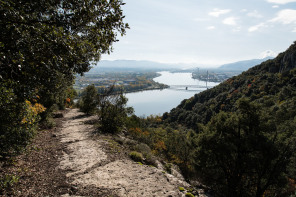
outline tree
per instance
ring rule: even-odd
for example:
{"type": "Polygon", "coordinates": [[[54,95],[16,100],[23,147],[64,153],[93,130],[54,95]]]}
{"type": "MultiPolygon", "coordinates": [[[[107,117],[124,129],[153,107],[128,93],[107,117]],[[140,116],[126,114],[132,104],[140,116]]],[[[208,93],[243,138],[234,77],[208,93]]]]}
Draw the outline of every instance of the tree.
{"type": "Polygon", "coordinates": [[[133,108],[131,107],[127,107],[126,105],[128,100],[122,93],[118,94],[113,94],[113,89],[112,87],[104,91],[104,93],[99,95],[99,102],[98,109],[99,107],[98,113],[101,131],[111,133],[117,133],[124,125],[127,121],[127,117],[133,113],[133,108]]]}
{"type": "Polygon", "coordinates": [[[17,82],[13,87],[18,97],[24,99],[35,93],[35,89],[46,89],[50,86],[55,86],[52,82],[58,74],[65,81],[72,82],[75,73],[81,74],[89,70],[90,66],[90,62],[99,60],[102,53],[110,53],[112,50],[112,43],[117,41],[117,32],[123,35],[128,25],[123,22],[123,16],[121,8],[123,4],[120,0],[107,1],[103,0],[97,1],[91,1],[85,0],[81,1],[59,0],[39,1],[12,0],[8,1],[1,1],[0,12],[1,37],[0,46],[1,65],[0,74],[0,79],[7,81],[11,80],[17,82]]]}
{"type": "Polygon", "coordinates": [[[196,133],[191,130],[187,130],[183,128],[181,128],[178,130],[172,130],[168,128],[167,133],[165,144],[167,148],[168,158],[173,162],[179,166],[185,178],[189,178],[193,176],[193,157],[194,151],[193,151],[195,147],[194,141],[196,137],[196,133]]]}
{"type": "Polygon", "coordinates": [[[81,99],[81,104],[80,109],[84,112],[88,114],[94,114],[97,110],[98,104],[98,94],[97,90],[94,85],[88,85],[84,91],[83,91],[81,99]]]}
{"type": "Polygon", "coordinates": [[[245,99],[240,99],[237,103],[237,111],[233,113],[220,112],[218,115],[214,116],[211,120],[203,129],[197,140],[197,148],[195,157],[196,165],[196,169],[203,182],[210,187],[216,192],[216,196],[270,196],[284,192],[284,187],[287,182],[287,168],[290,164],[292,159],[295,154],[295,120],[289,122],[283,129],[283,125],[277,126],[273,118],[261,110],[259,106],[245,99]]]}
{"type": "MultiPolygon", "coordinates": [[[[99,61],[102,54],[111,52],[113,43],[117,41],[117,33],[124,35],[128,25],[123,22],[124,17],[121,8],[124,3],[120,0],[100,0],[96,1],[84,0],[79,1],[65,0],[43,0],[37,1],[15,0],[9,0],[5,1],[0,1],[0,25],[1,29],[0,34],[0,90],[8,94],[1,95],[0,105],[1,109],[0,124],[8,120],[5,114],[9,114],[15,124],[6,124],[5,131],[1,130],[1,137],[9,138],[10,133],[17,129],[23,117],[18,109],[26,105],[25,101],[27,100],[33,103],[35,96],[39,98],[39,102],[48,109],[55,104],[63,105],[65,101],[69,96],[67,92],[68,87],[72,86],[75,74],[82,74],[90,69],[91,62],[99,61]]],[[[20,133],[26,134],[25,126],[20,133]]],[[[28,141],[27,137],[24,141],[28,141]]]]}

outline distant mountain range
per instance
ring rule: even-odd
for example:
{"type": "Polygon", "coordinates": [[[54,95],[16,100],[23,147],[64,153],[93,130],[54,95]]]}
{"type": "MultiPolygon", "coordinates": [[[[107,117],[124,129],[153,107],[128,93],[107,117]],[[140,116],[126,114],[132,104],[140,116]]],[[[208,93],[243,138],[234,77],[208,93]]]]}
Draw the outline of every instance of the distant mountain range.
{"type": "MultiPolygon", "coordinates": [[[[187,67],[192,67],[192,65],[188,64],[175,64],[163,63],[141,60],[143,61],[137,60],[117,60],[111,61],[107,60],[103,60],[99,62],[88,72],[91,73],[97,73],[102,71],[103,70],[115,71],[122,70],[162,70],[179,69],[183,69],[187,67]]],[[[237,71],[245,71],[252,67],[272,58],[273,60],[273,57],[267,57],[263,59],[256,59],[240,61],[232,63],[222,65],[215,69],[223,70],[228,71],[226,70],[237,71]]],[[[195,66],[198,67],[200,66],[195,66]]]]}
{"type": "Polygon", "coordinates": [[[143,61],[135,60],[117,60],[111,61],[107,60],[103,60],[99,62],[94,66],[93,67],[90,71],[91,72],[95,72],[100,70],[101,69],[138,69],[142,70],[157,69],[166,69],[164,70],[173,69],[180,69],[186,65],[180,64],[174,64],[162,63],[150,61],[146,61],[142,60],[143,61]]]}
{"type": "Polygon", "coordinates": [[[217,68],[223,70],[242,71],[245,71],[254,66],[260,64],[265,61],[271,59],[275,58],[273,57],[266,57],[262,59],[256,59],[240,61],[232,63],[222,65],[217,68]]]}

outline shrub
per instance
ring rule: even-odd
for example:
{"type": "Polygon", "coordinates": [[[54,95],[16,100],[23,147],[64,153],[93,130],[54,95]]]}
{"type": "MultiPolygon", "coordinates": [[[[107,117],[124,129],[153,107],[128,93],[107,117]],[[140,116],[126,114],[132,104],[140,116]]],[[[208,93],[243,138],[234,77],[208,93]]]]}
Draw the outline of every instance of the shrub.
{"type": "Polygon", "coordinates": [[[131,151],[133,152],[130,152],[129,157],[130,155],[131,159],[137,162],[142,162],[143,160],[143,155],[140,153],[135,151],[131,151]]]}
{"type": "Polygon", "coordinates": [[[82,97],[80,103],[80,109],[84,112],[88,114],[94,114],[96,111],[98,104],[98,94],[97,90],[94,85],[88,85],[84,91],[83,90],[82,97]]]}
{"type": "Polygon", "coordinates": [[[147,144],[141,143],[139,144],[138,144],[134,147],[136,151],[142,153],[144,156],[145,157],[151,153],[151,149],[150,148],[147,144]]]}
{"type": "Polygon", "coordinates": [[[164,167],[166,171],[167,172],[171,174],[172,172],[172,164],[170,163],[166,163],[164,166],[164,167]]]}
{"type": "Polygon", "coordinates": [[[0,157],[4,157],[14,155],[20,151],[26,146],[30,139],[34,136],[36,127],[39,120],[40,120],[39,114],[46,110],[41,104],[37,103],[32,104],[31,102],[27,100],[23,102],[18,101],[12,91],[8,89],[4,88],[0,88],[0,123],[0,157]]]}
{"type": "Polygon", "coordinates": [[[59,106],[57,104],[53,104],[48,110],[49,113],[55,112],[59,110],[59,106]]]}
{"type": "Polygon", "coordinates": [[[153,155],[151,151],[151,149],[147,144],[141,143],[139,144],[138,144],[134,146],[134,150],[136,150],[136,151],[141,153],[145,159],[145,164],[156,166],[157,166],[156,162],[156,158],[153,155]]]}
{"type": "Polygon", "coordinates": [[[1,177],[0,178],[0,193],[4,191],[5,190],[9,189],[15,185],[19,180],[19,177],[15,175],[7,174],[1,177]]]}
{"type": "Polygon", "coordinates": [[[56,124],[53,117],[52,118],[52,113],[47,113],[45,116],[44,120],[41,122],[41,127],[46,129],[50,129],[54,127],[55,127],[56,124]]]}
{"type": "Polygon", "coordinates": [[[99,120],[101,128],[100,129],[104,132],[111,133],[115,133],[119,132],[122,127],[123,127],[127,120],[128,115],[132,114],[133,112],[133,108],[129,107],[126,106],[127,102],[127,98],[121,94],[112,95],[111,93],[112,89],[107,92],[99,96],[98,112],[99,120]]]}
{"type": "Polygon", "coordinates": [[[149,165],[151,165],[157,167],[156,159],[155,155],[154,157],[152,153],[148,154],[145,156],[145,163],[149,165]]]}

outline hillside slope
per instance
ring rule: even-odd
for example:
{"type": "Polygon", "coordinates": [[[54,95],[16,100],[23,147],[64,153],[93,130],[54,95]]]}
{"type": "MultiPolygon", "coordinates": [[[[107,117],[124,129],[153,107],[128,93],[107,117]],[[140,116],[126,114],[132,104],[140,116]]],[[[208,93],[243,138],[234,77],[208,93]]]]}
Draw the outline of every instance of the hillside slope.
{"type": "Polygon", "coordinates": [[[171,112],[163,114],[163,119],[170,124],[180,124],[187,127],[196,130],[198,129],[198,123],[206,123],[210,120],[212,116],[222,111],[236,111],[235,102],[242,97],[247,97],[252,101],[256,101],[275,114],[285,109],[288,113],[284,114],[290,117],[295,117],[296,95],[296,41],[285,52],[281,53],[274,59],[266,61],[248,70],[237,76],[233,77],[213,88],[209,89],[181,102],[178,106],[170,111],[171,112]]]}

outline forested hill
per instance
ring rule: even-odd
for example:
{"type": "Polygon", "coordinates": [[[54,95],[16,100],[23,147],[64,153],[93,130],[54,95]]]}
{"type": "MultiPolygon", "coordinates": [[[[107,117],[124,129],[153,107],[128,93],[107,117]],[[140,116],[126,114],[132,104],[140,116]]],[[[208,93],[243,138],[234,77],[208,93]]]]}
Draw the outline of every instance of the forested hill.
{"type": "Polygon", "coordinates": [[[274,59],[266,61],[254,67],[253,67],[239,75],[231,78],[215,87],[202,92],[188,99],[183,100],[180,105],[163,115],[163,119],[168,123],[180,124],[196,130],[198,123],[208,123],[212,116],[222,111],[232,112],[236,111],[236,104],[237,100],[243,97],[247,97],[251,102],[255,102],[260,105],[272,114],[278,114],[283,112],[283,116],[288,116],[289,119],[295,116],[296,102],[296,40],[285,52],[281,53],[274,59]]]}

